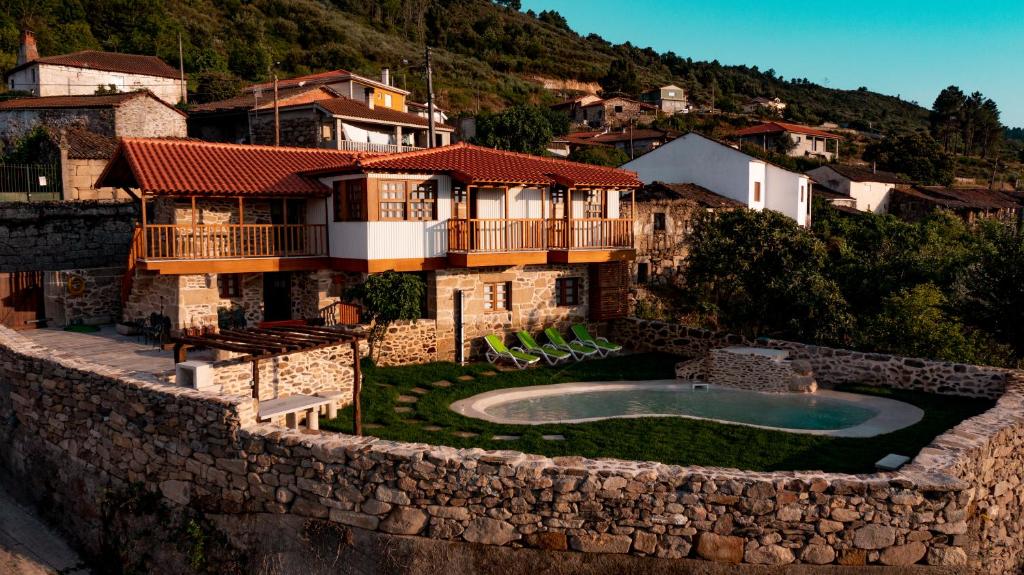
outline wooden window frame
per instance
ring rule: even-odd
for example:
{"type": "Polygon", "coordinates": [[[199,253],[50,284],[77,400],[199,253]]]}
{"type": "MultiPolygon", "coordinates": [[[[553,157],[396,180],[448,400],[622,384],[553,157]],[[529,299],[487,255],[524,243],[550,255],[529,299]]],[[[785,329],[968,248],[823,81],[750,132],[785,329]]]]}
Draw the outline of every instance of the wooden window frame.
{"type": "Polygon", "coordinates": [[[511,294],[512,288],[510,280],[505,282],[486,282],[483,286],[483,307],[485,312],[506,312],[511,311],[511,294]],[[504,297],[501,297],[503,291],[504,297]]]}
{"type": "Polygon", "coordinates": [[[607,191],[602,189],[588,189],[584,198],[583,215],[585,219],[602,219],[606,217],[606,203],[607,191]]]}
{"type": "Polygon", "coordinates": [[[421,182],[407,182],[407,189],[406,194],[407,198],[406,219],[410,221],[433,221],[437,219],[438,186],[438,180],[426,180],[421,182]],[[413,196],[422,190],[427,190],[428,196],[421,198],[413,196]],[[423,212],[423,217],[414,217],[415,212],[423,212]]]}
{"type": "Polygon", "coordinates": [[[754,185],[754,197],[753,201],[756,203],[761,201],[761,182],[755,180],[754,185]]]}
{"type": "Polygon", "coordinates": [[[663,232],[667,231],[667,216],[665,212],[654,212],[652,215],[652,228],[654,232],[663,232]],[[659,215],[660,217],[660,226],[659,223],[659,215]]]}
{"type": "Polygon", "coordinates": [[[408,217],[408,182],[404,180],[380,180],[378,190],[378,212],[379,220],[384,221],[406,221],[408,217]],[[401,186],[401,198],[385,198],[385,194],[399,190],[386,190],[385,188],[392,185],[401,186]],[[401,205],[401,209],[402,213],[400,217],[386,217],[385,212],[392,212],[396,209],[392,207],[385,208],[385,205],[401,205]]]}
{"type": "Polygon", "coordinates": [[[573,307],[581,304],[580,296],[582,281],[580,277],[574,276],[564,277],[556,278],[555,285],[556,305],[559,307],[573,307]]]}
{"type": "Polygon", "coordinates": [[[219,298],[224,299],[240,298],[243,295],[241,278],[242,274],[234,273],[221,273],[217,275],[217,283],[219,298]]]}

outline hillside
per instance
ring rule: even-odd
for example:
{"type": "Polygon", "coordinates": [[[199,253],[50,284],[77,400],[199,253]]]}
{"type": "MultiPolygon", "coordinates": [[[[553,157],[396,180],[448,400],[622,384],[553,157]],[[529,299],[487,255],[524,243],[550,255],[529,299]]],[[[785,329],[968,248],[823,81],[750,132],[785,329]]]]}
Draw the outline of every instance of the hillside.
{"type": "Polygon", "coordinates": [[[714,90],[716,107],[729,111],[751,95],[778,96],[790,103],[794,120],[813,123],[829,121],[882,131],[924,129],[928,112],[910,102],[864,90],[835,90],[801,80],[777,78],[772,70],[699,62],[671,53],[661,54],[629,44],[614,45],[595,35],[581,36],[570,30],[561,16],[554,12],[524,13],[483,0],[336,0],[332,2],[313,0],[38,0],[0,0],[0,70],[13,67],[22,23],[36,31],[42,55],[92,48],[155,55],[177,66],[179,32],[184,42],[184,62],[194,99],[203,100],[219,97],[237,87],[237,81],[267,80],[273,62],[282,76],[341,67],[375,77],[382,66],[391,66],[397,83],[423,99],[423,79],[414,67],[422,62],[423,46],[428,42],[435,47],[435,88],[441,105],[457,113],[500,108],[517,102],[551,103],[560,97],[542,87],[542,82],[589,83],[601,81],[615,60],[636,71],[638,89],[672,81],[685,87],[697,103],[707,103],[714,90]]]}

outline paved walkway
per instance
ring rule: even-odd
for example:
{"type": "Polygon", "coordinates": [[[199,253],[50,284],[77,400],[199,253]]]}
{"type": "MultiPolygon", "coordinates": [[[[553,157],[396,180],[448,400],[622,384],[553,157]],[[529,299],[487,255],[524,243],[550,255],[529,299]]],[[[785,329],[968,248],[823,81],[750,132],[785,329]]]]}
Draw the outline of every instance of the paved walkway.
{"type": "Polygon", "coordinates": [[[19,332],[24,336],[43,346],[54,350],[56,356],[66,355],[82,357],[92,362],[127,370],[155,374],[162,374],[174,370],[173,354],[150,345],[141,343],[140,338],[133,336],[124,336],[117,333],[113,326],[102,326],[98,332],[88,333],[81,333],[55,328],[27,330],[19,332]]]}
{"type": "Polygon", "coordinates": [[[32,511],[22,506],[0,485],[0,572],[4,575],[87,575],[93,573],[84,564],[76,553],[54,532],[35,516],[32,511]]]}

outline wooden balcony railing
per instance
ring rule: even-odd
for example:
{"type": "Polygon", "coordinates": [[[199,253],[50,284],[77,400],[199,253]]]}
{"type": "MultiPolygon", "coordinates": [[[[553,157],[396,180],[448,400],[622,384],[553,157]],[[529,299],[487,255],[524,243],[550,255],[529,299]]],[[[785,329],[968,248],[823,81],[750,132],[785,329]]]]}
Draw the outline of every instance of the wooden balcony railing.
{"type": "Polygon", "coordinates": [[[423,148],[402,144],[384,144],[365,142],[359,142],[347,140],[342,140],[339,144],[339,149],[349,151],[361,151],[385,153],[398,153],[419,150],[423,148]]]}
{"type": "Polygon", "coordinates": [[[140,258],[151,260],[168,259],[198,260],[273,257],[302,257],[327,255],[325,224],[208,224],[204,225],[147,225],[136,241],[145,237],[145,250],[140,252],[140,258]]]}
{"type": "Polygon", "coordinates": [[[632,219],[580,219],[571,221],[572,234],[566,235],[566,220],[522,219],[449,219],[448,224],[449,252],[511,252],[541,250],[588,249],[621,249],[633,247],[632,219]]]}

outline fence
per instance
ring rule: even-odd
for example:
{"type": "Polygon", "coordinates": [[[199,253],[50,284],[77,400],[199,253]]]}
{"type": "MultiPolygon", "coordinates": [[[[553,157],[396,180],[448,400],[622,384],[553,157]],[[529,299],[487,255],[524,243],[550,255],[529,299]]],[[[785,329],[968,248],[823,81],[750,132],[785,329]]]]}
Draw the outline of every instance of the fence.
{"type": "Polygon", "coordinates": [[[61,171],[59,164],[0,164],[0,202],[60,200],[63,195],[61,171]]]}

